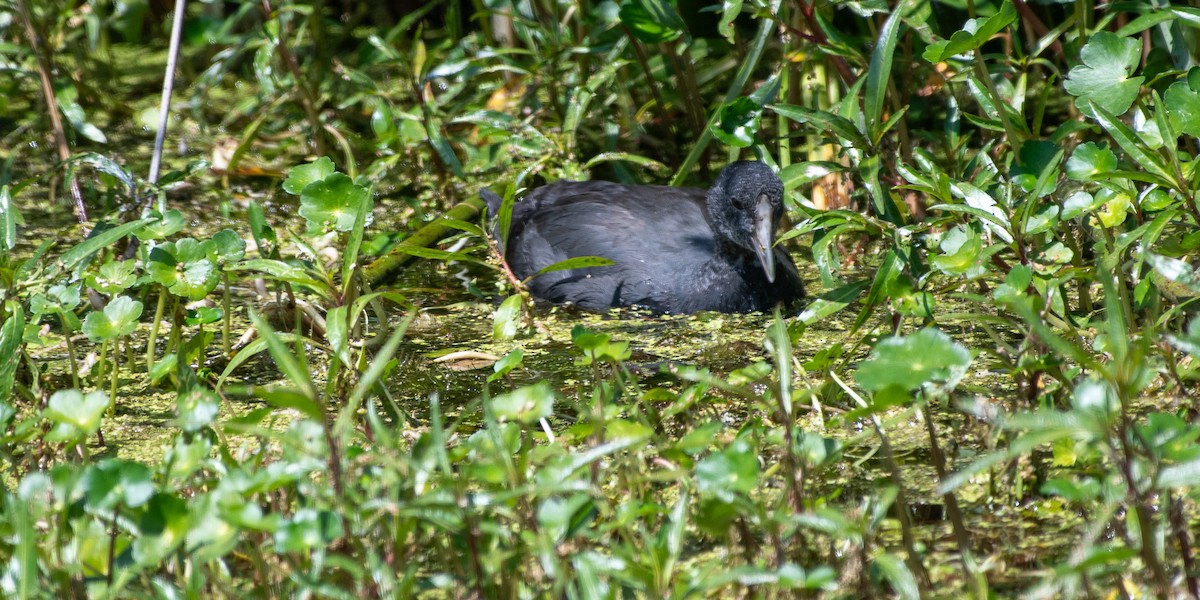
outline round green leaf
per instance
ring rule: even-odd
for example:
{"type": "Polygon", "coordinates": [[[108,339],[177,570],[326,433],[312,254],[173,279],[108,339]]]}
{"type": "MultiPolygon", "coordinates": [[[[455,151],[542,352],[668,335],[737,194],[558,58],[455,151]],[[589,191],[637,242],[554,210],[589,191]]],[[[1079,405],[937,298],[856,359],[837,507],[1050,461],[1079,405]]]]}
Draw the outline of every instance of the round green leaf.
{"type": "Polygon", "coordinates": [[[1163,102],[1166,108],[1171,124],[1177,132],[1200,138],[1200,80],[1200,67],[1193,67],[1187,78],[1174,83],[1168,88],[1163,96],[1163,102]]]}
{"type": "Polygon", "coordinates": [[[366,211],[365,225],[371,222],[372,201],[366,188],[355,184],[347,175],[335,173],[323,179],[306,186],[301,194],[300,215],[307,220],[309,232],[321,232],[331,228],[340,231],[350,231],[354,226],[359,211],[366,211]]]}
{"type": "Polygon", "coordinates": [[[224,312],[221,308],[215,307],[200,307],[187,311],[185,318],[185,323],[189,325],[200,325],[212,323],[220,320],[223,316],[224,312]]]}
{"type": "Polygon", "coordinates": [[[962,276],[969,278],[978,277],[987,271],[982,262],[982,242],[978,233],[968,226],[958,226],[945,233],[942,238],[939,247],[943,254],[931,257],[930,263],[940,271],[949,275],[962,276]]]}
{"type": "Polygon", "coordinates": [[[51,432],[46,439],[53,441],[80,440],[92,434],[99,429],[102,417],[109,404],[109,399],[103,391],[94,391],[85,395],[76,389],[56,391],[48,401],[47,407],[43,412],[44,417],[62,426],[51,432]]]}
{"type": "Polygon", "coordinates": [[[82,330],[92,342],[101,342],[129,335],[136,329],[137,321],[143,311],[143,304],[139,301],[133,300],[125,296],[117,296],[101,311],[94,311],[88,314],[83,322],[82,330]]]}
{"type": "Polygon", "coordinates": [[[536,422],[551,415],[555,398],[553,388],[544,380],[534,385],[521,387],[510,393],[499,395],[492,399],[492,409],[499,420],[517,421],[528,425],[536,422]]]}
{"type": "Polygon", "coordinates": [[[214,289],[219,282],[219,273],[215,264],[216,246],[212,240],[198,241],[191,238],[185,238],[175,242],[167,242],[159,245],[151,250],[146,268],[153,280],[166,287],[173,294],[193,300],[201,299],[214,289]]]}
{"type": "Polygon", "coordinates": [[[1158,211],[1163,210],[1171,206],[1176,201],[1170,194],[1161,188],[1154,188],[1142,195],[1139,201],[1139,205],[1143,211],[1158,211]]]}
{"type": "Polygon", "coordinates": [[[856,379],[863,388],[874,391],[894,386],[910,391],[919,389],[928,383],[946,383],[952,386],[962,377],[971,361],[970,352],[937,328],[928,327],[913,335],[890,337],[878,342],[869,359],[861,363],[856,373],[856,379]]]}
{"type": "Polygon", "coordinates": [[[308,185],[326,178],[335,172],[335,165],[329,157],[321,157],[311,163],[304,165],[299,165],[292,168],[283,184],[284,190],[293,195],[300,195],[308,185]]]}
{"type": "Polygon", "coordinates": [[[1057,224],[1060,211],[1059,205],[1051,204],[1046,204],[1039,208],[1026,220],[1024,230],[1025,234],[1029,235],[1046,232],[1053,228],[1057,224]]]}
{"type": "Polygon", "coordinates": [[[1143,77],[1129,77],[1141,59],[1141,43],[1136,39],[1118,36],[1112,32],[1100,31],[1091,37],[1080,53],[1083,64],[1072,67],[1065,82],[1065,90],[1078,98],[1077,106],[1087,113],[1087,100],[1091,101],[1113,115],[1121,115],[1131,107],[1139,92],[1143,77]]]}
{"type": "Polygon", "coordinates": [[[154,485],[151,471],[145,465],[122,459],[107,459],[89,468],[84,475],[83,484],[86,501],[95,510],[107,512],[117,505],[134,508],[144,505],[154,494],[154,485]]]}
{"type": "Polygon", "coordinates": [[[1087,142],[1077,146],[1066,164],[1066,173],[1068,177],[1076,181],[1096,181],[1100,175],[1116,170],[1118,163],[1117,156],[1109,148],[1099,145],[1094,142],[1087,142]]]}
{"type": "Polygon", "coordinates": [[[182,230],[186,224],[186,220],[180,211],[172,209],[167,211],[165,214],[153,213],[157,220],[146,225],[134,233],[140,241],[162,240],[182,230]]]}
{"type": "Polygon", "coordinates": [[[81,298],[79,284],[68,286],[57,284],[49,288],[45,294],[36,294],[30,298],[30,312],[36,315],[45,315],[54,314],[60,311],[70,311],[79,305],[81,298]]]}
{"type": "Polygon", "coordinates": [[[119,294],[133,285],[136,280],[136,261],[132,260],[114,261],[102,264],[96,273],[88,273],[85,277],[85,283],[89,288],[106,295],[119,294]]]}
{"type": "Polygon", "coordinates": [[[138,525],[141,535],[134,540],[132,550],[133,559],[141,565],[158,565],[180,545],[185,541],[191,524],[191,513],[186,502],[173,494],[158,493],[151,498],[141,516],[138,525]]]}
{"type": "Polygon", "coordinates": [[[738,439],[725,450],[708,456],[697,465],[695,471],[698,488],[702,494],[712,496],[721,501],[729,503],[734,501],[738,495],[748,494],[757,486],[759,471],[758,458],[744,439],[738,439]]]}
{"type": "Polygon", "coordinates": [[[231,229],[224,229],[213,235],[212,242],[213,244],[212,249],[216,256],[218,265],[223,265],[234,263],[242,260],[245,256],[246,244],[244,239],[231,229]]]}
{"type": "Polygon", "coordinates": [[[1129,194],[1122,192],[1111,195],[1095,213],[1095,215],[1106,228],[1112,228],[1117,226],[1124,222],[1128,214],[1132,208],[1132,199],[1129,194]]]}

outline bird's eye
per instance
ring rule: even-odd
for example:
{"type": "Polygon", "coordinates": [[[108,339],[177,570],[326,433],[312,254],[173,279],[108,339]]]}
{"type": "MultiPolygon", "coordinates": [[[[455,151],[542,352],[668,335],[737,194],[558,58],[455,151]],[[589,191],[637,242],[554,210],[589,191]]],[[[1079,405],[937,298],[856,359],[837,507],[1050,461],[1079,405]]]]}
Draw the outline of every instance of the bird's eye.
{"type": "Polygon", "coordinates": [[[744,201],[740,198],[734,197],[732,200],[732,204],[735,209],[740,210],[744,209],[746,205],[744,201]]]}

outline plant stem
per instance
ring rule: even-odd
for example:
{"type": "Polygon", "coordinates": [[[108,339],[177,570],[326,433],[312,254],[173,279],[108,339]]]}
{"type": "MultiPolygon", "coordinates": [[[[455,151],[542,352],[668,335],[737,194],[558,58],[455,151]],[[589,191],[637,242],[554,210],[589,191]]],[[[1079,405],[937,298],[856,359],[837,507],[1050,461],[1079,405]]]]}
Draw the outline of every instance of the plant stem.
{"type": "MultiPolygon", "coordinates": [[[[764,54],[765,49],[775,30],[775,25],[770,19],[762,19],[759,24],[759,29],[754,39],[749,52],[743,60],[733,82],[722,100],[722,104],[730,102],[738,97],[764,54]]],[[[680,185],[700,159],[713,137],[709,126],[717,120],[718,116],[715,112],[702,130],[698,139],[678,169],[670,183],[676,186],[680,185]]]]}
{"type": "Polygon", "coordinates": [[[72,386],[77,389],[80,388],[78,367],[75,349],[72,339],[72,333],[68,331],[65,336],[68,350],[68,356],[71,370],[72,382],[72,386]]]}
{"type": "Polygon", "coordinates": [[[112,527],[110,531],[110,536],[108,552],[108,561],[106,578],[107,586],[111,589],[113,582],[115,559],[115,550],[118,533],[119,503],[113,508],[112,521],[112,527]]]}
{"type": "Polygon", "coordinates": [[[108,343],[107,339],[101,343],[100,356],[95,367],[96,372],[93,376],[93,385],[98,390],[103,389],[103,379],[105,371],[105,364],[107,356],[108,343]]]}
{"type": "Polygon", "coordinates": [[[160,325],[165,307],[167,294],[167,290],[160,285],[159,294],[154,317],[147,342],[146,354],[145,358],[147,373],[151,371],[153,366],[156,343],[160,325]]]}
{"type": "MultiPolygon", "coordinates": [[[[18,11],[30,45],[37,62],[39,79],[46,108],[60,161],[67,161],[71,155],[71,150],[66,137],[56,95],[51,78],[53,70],[52,60],[48,49],[44,53],[40,45],[38,34],[33,24],[32,18],[24,0],[16,0],[18,11]]],[[[73,175],[69,175],[68,187],[73,199],[77,218],[80,223],[88,222],[88,216],[77,181],[73,175]]]]}
{"type": "MultiPolygon", "coordinates": [[[[231,310],[230,287],[230,279],[227,271],[222,270],[223,288],[223,310],[222,345],[224,356],[229,357],[231,350],[230,342],[231,332],[231,310]]],[[[148,353],[152,351],[148,349],[148,353]]]]}
{"type": "MultiPolygon", "coordinates": [[[[919,595],[923,599],[927,597],[930,584],[928,574],[916,550],[916,544],[912,529],[912,522],[906,495],[898,464],[895,458],[890,442],[878,414],[871,413],[870,417],[873,429],[880,440],[880,447],[883,451],[892,484],[896,487],[896,497],[895,502],[896,514],[901,526],[902,539],[906,552],[905,561],[916,581],[919,595]]],[[[854,399],[856,403],[864,408],[868,406],[867,402],[837,376],[834,372],[830,371],[829,376],[840,387],[854,399]]]]}
{"type": "Polygon", "coordinates": [[[119,378],[119,359],[121,343],[119,339],[114,341],[113,358],[112,364],[110,370],[110,388],[109,397],[108,416],[111,417],[115,414],[115,407],[119,378]]]}
{"type": "MultiPolygon", "coordinates": [[[[963,574],[975,595],[979,600],[986,600],[987,594],[981,583],[975,570],[976,565],[972,555],[970,540],[956,496],[953,491],[947,491],[942,495],[946,506],[948,516],[951,522],[958,547],[963,574]]],[[[945,458],[938,443],[929,403],[927,402],[921,411],[930,443],[931,456],[939,481],[944,481],[947,476],[945,458]]]]}
{"type": "Polygon", "coordinates": [[[176,0],[172,21],[172,26],[160,104],[159,124],[155,139],[148,180],[152,184],[157,183],[166,129],[170,112],[170,103],[174,80],[174,73],[179,50],[179,45],[184,17],[186,0],[176,0]]]}
{"type": "MultiPolygon", "coordinates": [[[[277,47],[281,58],[286,67],[293,77],[295,87],[299,90],[298,99],[312,130],[312,137],[316,156],[326,156],[325,145],[322,134],[324,130],[316,106],[316,101],[301,72],[297,60],[288,47],[288,35],[290,26],[281,22],[277,47]]],[[[261,0],[266,19],[271,19],[273,11],[269,0],[261,0]]]]}

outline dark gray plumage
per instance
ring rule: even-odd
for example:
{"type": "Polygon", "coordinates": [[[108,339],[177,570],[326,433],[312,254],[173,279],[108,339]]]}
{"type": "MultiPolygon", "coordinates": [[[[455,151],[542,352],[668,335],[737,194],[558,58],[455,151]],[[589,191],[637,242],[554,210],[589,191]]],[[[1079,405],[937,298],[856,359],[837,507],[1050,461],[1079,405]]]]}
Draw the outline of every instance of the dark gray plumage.
{"type": "MultiPolygon", "coordinates": [[[[743,161],[727,165],[709,190],[660,186],[634,186],[605,182],[559,182],[533,190],[514,203],[508,242],[504,250],[509,267],[521,279],[551,264],[577,256],[600,256],[614,260],[615,265],[551,272],[534,278],[528,285],[534,296],[557,303],[570,302],[593,311],[622,306],[642,306],[661,313],[689,313],[705,310],[744,312],[769,310],[779,304],[790,305],[804,296],[804,288],[791,257],[781,248],[774,248],[775,231],[782,216],[783,183],[765,163],[743,161]]],[[[484,189],[490,215],[496,215],[501,203],[500,197],[484,189]]]]}

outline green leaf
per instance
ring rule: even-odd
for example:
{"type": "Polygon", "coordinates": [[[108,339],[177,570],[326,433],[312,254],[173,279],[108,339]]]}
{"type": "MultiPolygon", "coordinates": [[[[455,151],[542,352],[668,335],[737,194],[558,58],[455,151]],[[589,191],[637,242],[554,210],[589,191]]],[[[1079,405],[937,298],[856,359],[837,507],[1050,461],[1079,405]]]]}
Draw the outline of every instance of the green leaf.
{"type": "Polygon", "coordinates": [[[1086,142],[1076,147],[1066,164],[1066,174],[1070,179],[1083,182],[1100,180],[1103,174],[1116,170],[1118,165],[1118,159],[1113,151],[1094,142],[1086,142]]]}
{"type": "Polygon", "coordinates": [[[1178,463],[1165,466],[1160,472],[1157,483],[1160,489],[1173,488],[1181,488],[1195,490],[1200,480],[1200,455],[1178,463]]]}
{"type": "Polygon", "coordinates": [[[186,224],[186,220],[180,211],[172,209],[163,214],[155,213],[151,216],[155,219],[135,234],[140,241],[162,240],[182,230],[186,224]]]}
{"type": "Polygon", "coordinates": [[[223,316],[223,309],[216,307],[201,307],[194,309],[189,309],[185,316],[185,323],[194,326],[212,323],[220,320],[223,316]]]}
{"type": "Polygon", "coordinates": [[[711,454],[698,463],[694,472],[700,493],[709,496],[726,503],[732,503],[740,496],[748,494],[756,488],[760,472],[758,458],[751,448],[748,442],[743,439],[737,439],[724,451],[711,454]]]}
{"type": "Polygon", "coordinates": [[[587,109],[597,92],[608,87],[609,82],[616,74],[618,69],[623,65],[623,61],[613,61],[606,64],[604,68],[587,79],[586,85],[575,87],[568,103],[567,110],[563,122],[562,129],[570,146],[574,146],[579,126],[587,113],[587,109]]]}
{"type": "Polygon", "coordinates": [[[343,232],[352,230],[360,210],[366,212],[365,226],[372,221],[371,211],[373,204],[367,188],[355,184],[351,178],[341,173],[335,173],[321,180],[311,183],[302,190],[299,214],[307,220],[309,233],[322,232],[330,228],[343,232]]]}
{"type": "Polygon", "coordinates": [[[17,243],[17,225],[24,222],[20,213],[12,203],[12,196],[8,185],[0,185],[0,249],[11,250],[17,243]]]}
{"type": "Polygon", "coordinates": [[[489,375],[487,379],[490,382],[495,381],[503,377],[522,364],[523,360],[523,352],[520,348],[516,348],[508,353],[493,365],[493,374],[489,375]]]}
{"type": "Polygon", "coordinates": [[[850,119],[829,112],[814,110],[805,107],[792,105],[771,105],[770,109],[780,115],[800,123],[810,123],[833,135],[842,143],[847,143],[857,148],[867,148],[869,144],[867,140],[850,119]]]}
{"type": "Polygon", "coordinates": [[[819,321],[840,311],[856,301],[872,281],[868,279],[861,279],[841,286],[824,294],[808,305],[798,317],[800,321],[809,324],[819,321]]]}
{"type": "Polygon", "coordinates": [[[1138,95],[1144,77],[1129,77],[1141,59],[1141,44],[1138,40],[1119,36],[1107,31],[1100,31],[1091,37],[1079,53],[1083,64],[1072,67],[1064,84],[1066,91],[1079,98],[1077,105],[1085,112],[1089,112],[1089,101],[1114,115],[1121,115],[1129,109],[1138,95]]]}
{"type": "Polygon", "coordinates": [[[709,448],[717,438],[718,434],[724,429],[724,425],[718,421],[709,421],[690,430],[676,441],[673,448],[686,454],[695,455],[709,448]]]}
{"type": "Polygon", "coordinates": [[[283,184],[284,190],[293,195],[300,195],[307,186],[315,182],[320,181],[336,172],[335,165],[329,157],[321,157],[311,163],[294,167],[290,170],[287,178],[283,184]]]}
{"type": "Polygon", "coordinates": [[[1028,219],[1025,223],[1024,232],[1027,235],[1031,235],[1045,232],[1050,230],[1057,224],[1060,208],[1055,204],[1045,204],[1036,210],[1028,219]]]}
{"type": "Polygon", "coordinates": [[[1024,143],[1021,147],[1018,162],[1012,167],[1010,175],[1013,181],[1019,185],[1023,191],[1028,192],[1035,198],[1042,198],[1056,191],[1056,180],[1059,173],[1058,166],[1062,157],[1062,152],[1054,143],[1044,140],[1031,140],[1024,143]]]}
{"type": "Polygon", "coordinates": [[[552,413],[555,396],[553,389],[547,381],[541,381],[534,385],[521,387],[510,393],[498,395],[491,400],[492,410],[498,419],[502,421],[514,421],[529,425],[537,422],[541,419],[549,417],[552,413]]]}
{"type": "Polygon", "coordinates": [[[954,207],[939,205],[939,209],[966,212],[978,216],[983,220],[983,225],[995,235],[1008,244],[1014,241],[1008,216],[993,197],[979,188],[965,181],[950,182],[950,188],[954,195],[963,199],[967,207],[954,207]]]}
{"type": "Polygon", "coordinates": [[[986,272],[986,265],[982,262],[983,252],[982,240],[977,232],[969,227],[960,225],[955,227],[944,234],[940,242],[939,247],[942,253],[930,258],[930,264],[940,271],[948,275],[965,277],[971,279],[981,276],[986,272]]]}
{"type": "Polygon", "coordinates": [[[1059,241],[1055,240],[1037,249],[1035,255],[1039,261],[1051,264],[1065,265],[1071,262],[1074,256],[1073,250],[1068,246],[1059,241]]]}
{"type": "Polygon", "coordinates": [[[301,507],[291,518],[286,520],[275,533],[275,545],[278,552],[288,553],[305,552],[315,548],[327,546],[335,540],[343,536],[345,532],[341,517],[336,512],[301,507]]]}
{"type": "Polygon", "coordinates": [[[1124,222],[1133,208],[1132,199],[1128,193],[1121,192],[1112,195],[1094,213],[1104,227],[1109,228],[1116,227],[1124,222]]]}
{"type": "MultiPolygon", "coordinates": [[[[897,7],[887,19],[877,37],[868,68],[864,90],[863,111],[869,136],[873,140],[879,141],[886,129],[882,121],[883,107],[891,72],[893,59],[899,38],[898,33],[901,21],[901,16],[905,12],[902,7],[897,7]]],[[[1012,2],[1006,2],[1004,6],[1009,6],[1012,2]]]]}
{"type": "Polygon", "coordinates": [[[1145,142],[1126,124],[1097,103],[1090,105],[1093,115],[1100,124],[1126,153],[1149,174],[1155,177],[1155,182],[1170,186],[1173,179],[1163,157],[1157,153],[1147,148],[1145,142]]]}
{"type": "Polygon", "coordinates": [[[1089,213],[1102,204],[1104,200],[1093,197],[1093,195],[1082,191],[1077,191],[1066,199],[1063,203],[1063,209],[1060,218],[1064,220],[1074,219],[1078,217],[1089,213]]]}
{"type": "Polygon", "coordinates": [[[718,32],[731,44],[735,44],[735,31],[734,22],[742,10],[743,0],[725,0],[722,4],[722,15],[718,27],[718,32]]]}
{"type": "Polygon", "coordinates": [[[1163,100],[1171,124],[1177,132],[1200,138],[1200,67],[1193,67],[1185,79],[1173,83],[1164,93],[1163,100]]]}
{"type": "Polygon", "coordinates": [[[903,560],[893,553],[879,553],[872,558],[872,565],[879,570],[885,580],[890,583],[891,588],[895,590],[897,597],[903,600],[919,600],[922,596],[916,578],[903,560]]]}
{"type": "Polygon", "coordinates": [[[55,95],[63,116],[76,131],[93,142],[104,144],[107,140],[103,132],[96,126],[89,121],[83,107],[77,101],[79,94],[74,85],[66,84],[57,87],[55,95]]]}
{"type": "Polygon", "coordinates": [[[313,289],[319,289],[323,287],[323,283],[315,278],[303,268],[283,261],[266,259],[252,259],[237,264],[231,267],[230,271],[258,271],[266,274],[278,280],[307,287],[313,289]]]}
{"type": "Polygon", "coordinates": [[[1153,188],[1142,195],[1138,203],[1142,210],[1148,212],[1160,211],[1169,208],[1175,203],[1175,199],[1166,191],[1160,188],[1153,188]]]}
{"type": "Polygon", "coordinates": [[[718,120],[710,128],[713,135],[723,142],[733,147],[744,148],[752,145],[759,128],[761,107],[748,97],[740,97],[729,103],[725,104],[718,109],[718,120]]]}
{"type": "Polygon", "coordinates": [[[604,152],[594,156],[583,164],[583,169],[588,170],[595,166],[604,162],[622,161],[630,163],[657,173],[668,173],[669,169],[666,165],[659,161],[654,159],[626,152],[604,152]]]}
{"type": "Polygon", "coordinates": [[[53,422],[59,424],[46,438],[51,441],[80,441],[89,436],[99,429],[102,417],[109,404],[109,400],[105,391],[94,391],[85,395],[77,390],[69,389],[55,392],[48,402],[47,407],[43,412],[43,416],[53,422]]]}
{"type": "MultiPolygon", "coordinates": [[[[285,341],[270,325],[266,320],[252,311],[251,316],[252,323],[259,332],[278,368],[296,389],[295,394],[303,398],[299,399],[290,398],[288,391],[281,391],[276,400],[289,402],[308,416],[319,421],[323,418],[324,412],[321,406],[317,403],[318,393],[310,372],[297,358],[292,348],[285,345],[285,341]]],[[[270,402],[272,397],[264,396],[270,402]]]]}
{"type": "Polygon", "coordinates": [[[143,464],[122,459],[106,459],[91,467],[85,472],[82,483],[84,494],[88,505],[98,513],[107,513],[119,506],[134,508],[144,505],[153,495],[155,490],[151,470],[143,464]]]}
{"type": "MultiPolygon", "coordinates": [[[[955,56],[979,49],[984,44],[1003,29],[1016,20],[1017,12],[1013,4],[1010,0],[1004,2],[997,13],[987,18],[978,18],[967,21],[962,30],[956,32],[947,40],[942,40],[929,45],[922,55],[925,60],[934,64],[943,62],[955,56]]],[[[902,12],[897,9],[894,14],[902,12]]]]}
{"type": "Polygon", "coordinates": [[[131,259],[124,261],[112,261],[100,266],[97,273],[88,273],[85,277],[85,283],[87,287],[106,295],[112,295],[121,293],[133,285],[136,280],[136,261],[131,259]]]}
{"type": "Polygon", "coordinates": [[[552,272],[565,270],[609,266],[616,263],[612,260],[607,258],[596,256],[580,256],[563,260],[544,267],[526,279],[527,282],[538,276],[552,272]]]}
{"type": "Polygon", "coordinates": [[[522,298],[518,295],[512,295],[505,300],[496,311],[493,318],[493,340],[505,342],[512,340],[518,332],[521,318],[522,298]]]}
{"type": "Polygon", "coordinates": [[[138,230],[156,219],[146,218],[140,220],[127,223],[100,231],[98,227],[87,240],[73,247],[61,256],[58,262],[63,267],[69,270],[74,269],[79,263],[104,247],[138,230]]]}
{"type": "MultiPolygon", "coordinates": [[[[11,391],[15,381],[15,376],[23,355],[22,349],[25,324],[24,314],[20,304],[11,300],[8,304],[11,313],[0,327],[0,406],[9,401],[11,391]]],[[[3,431],[4,422],[0,421],[0,431],[3,431]]]]}
{"type": "Polygon", "coordinates": [[[133,332],[137,326],[137,320],[143,311],[143,304],[126,296],[118,296],[108,303],[102,311],[93,311],[88,314],[83,322],[82,329],[89,339],[94,342],[106,341],[126,336],[133,332]]]}
{"type": "Polygon", "coordinates": [[[645,43],[654,44],[673,40],[681,35],[679,24],[671,22],[661,8],[661,0],[627,0],[620,5],[618,16],[621,22],[637,39],[645,43]],[[656,9],[653,14],[651,9],[656,9]]]}
{"type": "Polygon", "coordinates": [[[1188,262],[1151,253],[1146,253],[1145,257],[1147,262],[1161,275],[1170,282],[1182,285],[1194,292],[1200,293],[1200,271],[1192,267],[1188,262]]]}
{"type": "Polygon", "coordinates": [[[192,514],[186,501],[173,493],[160,492],[153,495],[150,499],[138,522],[139,535],[133,540],[132,551],[133,559],[140,565],[159,565],[185,541],[191,528],[192,514]]]}
{"type": "Polygon", "coordinates": [[[216,256],[218,264],[223,266],[241,261],[245,257],[246,244],[245,240],[233,230],[226,228],[213,235],[212,240],[213,245],[212,249],[216,256]]]}
{"type": "Polygon", "coordinates": [[[628,341],[612,341],[610,335],[590,330],[581,325],[576,325],[572,330],[571,335],[573,344],[583,352],[583,356],[576,360],[576,365],[585,366],[598,361],[603,362],[618,363],[627,359],[631,356],[628,341]]]}
{"type": "Polygon", "coordinates": [[[833,173],[845,172],[849,168],[836,162],[822,161],[794,163],[783,168],[780,173],[780,177],[784,184],[785,191],[789,191],[803,185],[824,177],[833,173]]]}
{"type": "Polygon", "coordinates": [[[173,294],[193,300],[198,300],[203,298],[219,284],[219,272],[213,258],[215,254],[215,247],[212,240],[198,241],[191,238],[184,238],[176,242],[166,242],[152,248],[146,268],[152,279],[167,288],[173,294]]]}
{"type": "Polygon", "coordinates": [[[90,166],[117,179],[126,186],[132,195],[136,189],[136,181],[132,175],[119,163],[113,159],[98,153],[87,153],[85,154],[77,155],[68,160],[69,163],[76,163],[90,166]]]}
{"type": "Polygon", "coordinates": [[[182,430],[189,432],[196,432],[210,425],[215,419],[219,410],[220,402],[220,397],[213,391],[200,385],[194,385],[186,391],[181,390],[176,399],[177,422],[182,430]]]}
{"type": "Polygon", "coordinates": [[[302,391],[292,388],[277,387],[273,388],[255,388],[254,392],[257,397],[261,398],[269,404],[278,408],[295,410],[307,417],[314,420],[319,420],[323,418],[323,411],[318,403],[302,391]]]}
{"type": "Polygon", "coordinates": [[[870,358],[859,365],[855,378],[864,389],[876,391],[891,387],[897,387],[911,392],[931,383],[944,383],[953,388],[964,374],[971,361],[970,352],[936,328],[929,327],[911,335],[885,338],[876,345],[870,358]]]}

